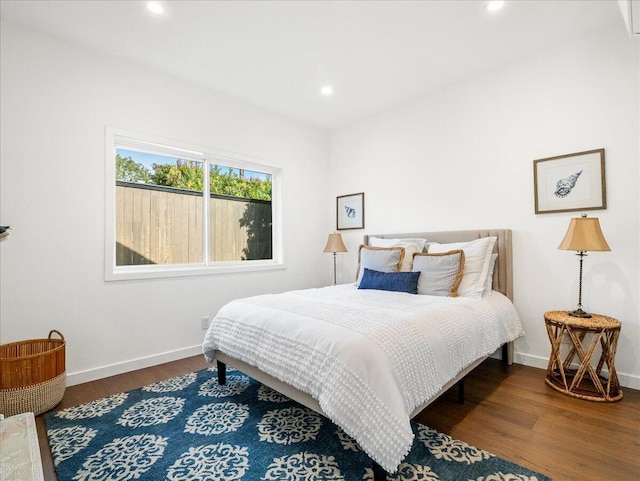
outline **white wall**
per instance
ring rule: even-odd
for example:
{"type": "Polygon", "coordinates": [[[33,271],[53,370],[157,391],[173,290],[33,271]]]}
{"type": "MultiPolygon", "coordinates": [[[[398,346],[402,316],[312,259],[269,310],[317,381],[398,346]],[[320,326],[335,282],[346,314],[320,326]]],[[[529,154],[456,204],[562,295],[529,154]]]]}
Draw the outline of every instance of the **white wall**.
{"type": "MultiPolygon", "coordinates": [[[[638,40],[630,40],[622,27],[602,32],[465,81],[331,133],[329,157],[332,195],[365,191],[366,234],[478,228],[513,228],[515,301],[527,334],[516,343],[516,362],[546,368],[550,348],[542,316],[546,310],[573,309],[578,299],[578,259],[573,253],[557,249],[574,213],[534,215],[533,159],[605,147],[607,209],[587,213],[598,217],[612,252],[590,254],[585,259],[583,302],[586,310],[615,317],[623,322],[615,363],[623,385],[640,389],[639,234],[639,70],[640,50],[638,40]]],[[[355,274],[355,254],[363,234],[362,230],[343,234],[350,253],[339,256],[342,281],[351,280],[355,274]]]]}
{"type": "Polygon", "coordinates": [[[200,326],[200,317],[214,314],[227,300],[252,294],[315,286],[332,281],[331,262],[321,254],[326,237],[327,167],[325,133],[206,90],[3,22],[1,28],[1,223],[14,225],[15,231],[1,243],[0,337],[3,343],[46,336],[51,328],[59,329],[67,339],[67,368],[70,384],[198,353],[204,334],[200,326]],[[284,167],[284,229],[286,270],[243,274],[106,283],[104,279],[105,199],[105,125],[264,159],[284,167]]]}

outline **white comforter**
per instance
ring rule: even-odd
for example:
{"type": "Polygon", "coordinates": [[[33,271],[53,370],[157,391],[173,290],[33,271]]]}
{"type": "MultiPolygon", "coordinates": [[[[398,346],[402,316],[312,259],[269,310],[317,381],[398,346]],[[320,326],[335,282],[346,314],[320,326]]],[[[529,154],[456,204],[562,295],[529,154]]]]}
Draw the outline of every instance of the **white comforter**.
{"type": "Polygon", "coordinates": [[[218,312],[205,336],[203,351],[208,362],[213,361],[216,350],[254,366],[317,399],[325,414],[358,442],[364,451],[387,471],[393,473],[412,446],[413,438],[410,421],[412,411],[434,395],[461,370],[478,359],[492,353],[504,343],[524,335],[515,307],[506,297],[496,292],[484,296],[482,300],[426,296],[384,291],[358,290],[353,284],[259,296],[232,301],[218,312]]]}

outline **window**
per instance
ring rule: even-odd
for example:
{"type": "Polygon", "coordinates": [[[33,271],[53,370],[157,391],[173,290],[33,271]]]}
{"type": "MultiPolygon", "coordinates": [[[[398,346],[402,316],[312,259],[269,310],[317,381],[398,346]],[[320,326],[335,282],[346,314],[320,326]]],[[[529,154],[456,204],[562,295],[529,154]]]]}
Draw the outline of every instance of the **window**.
{"type": "Polygon", "coordinates": [[[125,135],[107,130],[107,215],[106,280],[205,274],[216,272],[232,272],[283,267],[280,244],[279,207],[281,169],[229,155],[199,152],[183,145],[125,135]]]}

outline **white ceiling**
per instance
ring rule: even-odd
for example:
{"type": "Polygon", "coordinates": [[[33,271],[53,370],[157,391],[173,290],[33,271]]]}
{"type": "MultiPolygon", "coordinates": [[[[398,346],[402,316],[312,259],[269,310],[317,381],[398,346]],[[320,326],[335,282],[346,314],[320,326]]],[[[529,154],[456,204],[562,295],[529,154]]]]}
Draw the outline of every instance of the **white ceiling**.
{"type": "Polygon", "coordinates": [[[484,1],[160,1],[166,11],[160,15],[150,14],[144,1],[26,1],[0,0],[2,18],[154,69],[322,128],[334,128],[409,100],[439,87],[553,47],[564,42],[613,25],[624,29],[624,24],[616,1],[522,1],[507,1],[503,9],[493,13],[486,10],[484,1]],[[331,97],[320,96],[319,88],[329,83],[335,91],[331,97]]]}

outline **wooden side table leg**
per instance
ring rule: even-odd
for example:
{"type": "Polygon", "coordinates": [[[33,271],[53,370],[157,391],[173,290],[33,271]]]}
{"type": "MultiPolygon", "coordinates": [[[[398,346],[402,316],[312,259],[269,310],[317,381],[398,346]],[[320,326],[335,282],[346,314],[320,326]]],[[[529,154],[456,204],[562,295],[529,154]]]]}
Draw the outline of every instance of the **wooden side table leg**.
{"type": "Polygon", "coordinates": [[[610,345],[611,333],[606,333],[600,340],[602,351],[596,370],[596,371],[599,376],[606,361],[609,370],[609,366],[608,361],[610,357],[608,351],[609,351],[608,346],[610,345]]]}
{"type": "Polygon", "coordinates": [[[564,366],[560,354],[560,349],[565,330],[556,324],[546,323],[546,327],[551,344],[551,350],[547,370],[547,378],[550,380],[555,377],[554,373],[556,366],[566,390],[568,386],[565,374],[564,366]]]}
{"type": "Polygon", "coordinates": [[[620,387],[615,366],[615,355],[617,347],[617,342],[619,334],[619,330],[608,330],[601,340],[602,353],[597,370],[599,376],[605,363],[607,366],[608,374],[605,397],[609,401],[620,393],[620,387]]]}
{"type": "MultiPolygon", "coordinates": [[[[576,343],[572,341],[572,346],[570,350],[565,359],[564,364],[565,369],[569,369],[573,361],[573,360],[577,353],[576,349],[576,343]]],[[[577,345],[582,346],[582,343],[586,335],[586,331],[580,330],[578,336],[579,341],[577,345]]],[[[566,329],[570,338],[574,334],[571,328],[567,326],[566,329]]]]}
{"type": "Polygon", "coordinates": [[[581,335],[579,340],[571,330],[569,333],[579,358],[581,362],[570,387],[570,391],[574,391],[580,384],[586,372],[588,372],[597,391],[604,397],[607,397],[599,377],[596,372],[591,362],[593,354],[603,335],[603,330],[598,331],[594,332],[594,337],[592,340],[587,352],[586,354],[582,346],[582,341],[585,336],[581,335]]]}

